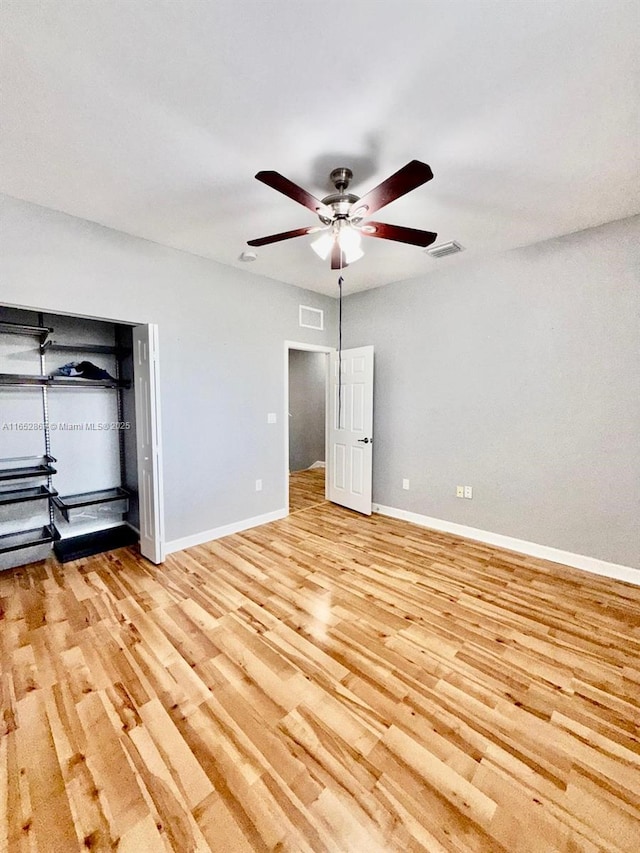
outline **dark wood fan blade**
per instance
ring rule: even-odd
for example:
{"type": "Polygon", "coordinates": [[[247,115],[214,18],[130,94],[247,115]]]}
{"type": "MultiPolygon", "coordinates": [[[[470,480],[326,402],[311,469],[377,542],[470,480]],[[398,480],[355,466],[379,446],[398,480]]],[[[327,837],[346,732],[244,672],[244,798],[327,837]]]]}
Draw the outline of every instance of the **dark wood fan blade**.
{"type": "Polygon", "coordinates": [[[423,247],[427,247],[435,241],[437,237],[437,233],[412,228],[393,225],[372,221],[367,221],[360,229],[361,233],[365,236],[381,238],[410,244],[423,247]]]}
{"type": "Polygon", "coordinates": [[[255,176],[256,179],[267,185],[316,213],[321,214],[329,218],[333,218],[333,211],[312,195],[282,175],[274,171],[260,171],[255,176]]]}
{"type": "Polygon", "coordinates": [[[332,248],[331,257],[331,270],[338,270],[346,268],[348,265],[343,251],[341,250],[337,240],[335,240],[332,248]]]}
{"type": "Polygon", "coordinates": [[[393,201],[432,179],[433,175],[431,168],[426,164],[416,160],[413,160],[392,175],[352,205],[350,212],[352,216],[356,210],[364,209],[361,218],[367,216],[393,201]]]}
{"type": "Polygon", "coordinates": [[[269,244],[296,237],[303,236],[310,233],[314,233],[323,229],[316,226],[310,226],[276,234],[248,241],[247,240],[248,245],[255,247],[263,246],[269,244]]]}

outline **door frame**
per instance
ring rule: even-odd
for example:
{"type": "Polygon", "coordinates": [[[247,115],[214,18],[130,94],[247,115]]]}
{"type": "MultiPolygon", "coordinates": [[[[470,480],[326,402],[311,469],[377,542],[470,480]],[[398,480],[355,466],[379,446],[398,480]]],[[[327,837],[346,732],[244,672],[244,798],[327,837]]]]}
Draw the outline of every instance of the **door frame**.
{"type": "MultiPolygon", "coordinates": [[[[289,515],[289,440],[290,436],[289,425],[289,351],[294,350],[323,353],[327,355],[325,373],[325,463],[328,463],[330,413],[329,409],[330,403],[330,387],[329,383],[330,361],[329,355],[337,350],[333,347],[285,340],[284,345],[284,409],[283,416],[284,430],[284,483],[285,505],[286,514],[289,515]]],[[[325,472],[325,498],[327,497],[328,491],[327,477],[325,472]]]]}
{"type": "MultiPolygon", "coordinates": [[[[150,417],[152,449],[153,458],[152,463],[153,476],[152,480],[151,499],[153,506],[153,517],[155,521],[153,535],[152,554],[142,554],[154,564],[161,564],[166,557],[165,544],[164,495],[163,474],[163,450],[161,420],[159,356],[159,332],[157,324],[138,324],[132,327],[132,333],[138,328],[147,330],[148,337],[150,372],[148,389],[149,393],[146,401],[150,417]]],[[[140,423],[137,414],[141,402],[139,388],[135,373],[135,356],[132,360],[134,379],[134,395],[136,411],[136,456],[138,476],[138,494],[140,499],[142,491],[142,472],[141,459],[143,451],[141,443],[140,423]]],[[[142,524],[140,524],[140,547],[142,551],[142,524]]]]}

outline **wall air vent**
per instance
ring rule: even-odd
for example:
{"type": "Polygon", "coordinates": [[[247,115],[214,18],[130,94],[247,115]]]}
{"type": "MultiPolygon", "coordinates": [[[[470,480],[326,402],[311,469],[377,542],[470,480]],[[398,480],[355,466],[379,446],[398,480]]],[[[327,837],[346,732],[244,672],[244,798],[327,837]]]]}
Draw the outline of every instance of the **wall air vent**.
{"type": "Polygon", "coordinates": [[[446,256],[464,251],[464,247],[455,241],[449,241],[451,242],[444,243],[437,246],[434,246],[425,250],[427,254],[434,258],[441,258],[446,256]]]}
{"type": "Polygon", "coordinates": [[[324,330],[324,325],[323,320],[324,314],[323,310],[307,306],[301,305],[299,307],[299,327],[309,328],[317,330],[324,330]]]}

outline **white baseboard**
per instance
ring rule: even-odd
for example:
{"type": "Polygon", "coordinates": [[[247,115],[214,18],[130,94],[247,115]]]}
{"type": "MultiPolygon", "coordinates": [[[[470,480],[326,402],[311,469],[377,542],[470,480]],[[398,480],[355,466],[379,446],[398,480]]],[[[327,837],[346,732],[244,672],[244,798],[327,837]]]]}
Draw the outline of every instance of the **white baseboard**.
{"type": "Polygon", "coordinates": [[[315,461],[307,470],[322,468],[324,469],[326,467],[326,463],[323,461],[315,461]]]}
{"type": "Polygon", "coordinates": [[[633,584],[640,585],[640,569],[612,563],[598,559],[511,537],[391,507],[376,504],[372,506],[374,512],[421,526],[471,539],[524,554],[633,584]]]}
{"type": "Polygon", "coordinates": [[[163,554],[166,555],[214,540],[283,518],[288,515],[288,509],[283,509],[246,519],[171,541],[165,542],[163,548],[163,554]]]}

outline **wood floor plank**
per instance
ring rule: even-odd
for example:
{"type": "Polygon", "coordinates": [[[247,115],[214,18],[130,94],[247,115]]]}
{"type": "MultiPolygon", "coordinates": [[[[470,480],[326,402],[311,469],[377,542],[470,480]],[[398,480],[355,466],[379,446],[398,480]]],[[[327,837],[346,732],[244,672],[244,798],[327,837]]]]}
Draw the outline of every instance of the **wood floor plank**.
{"type": "Polygon", "coordinates": [[[64,849],[73,849],[78,843],[68,797],[56,750],[45,702],[45,691],[39,690],[30,693],[18,702],[18,713],[21,727],[30,732],[30,743],[21,745],[21,758],[29,784],[31,815],[22,828],[34,834],[38,851],[54,851],[64,849]],[[51,826],[55,826],[55,835],[51,831],[51,826]]]}
{"type": "Polygon", "coordinates": [[[633,853],[640,848],[640,588],[379,516],[366,518],[324,502],[323,470],[316,468],[291,487],[292,500],[308,501],[282,520],[172,555],[158,568],[126,549],[60,566],[53,560],[0,573],[0,850],[9,853],[96,851],[187,853],[269,851],[357,853],[633,853]]]}
{"type": "Polygon", "coordinates": [[[292,472],[289,479],[289,509],[291,513],[310,508],[319,504],[325,502],[325,468],[315,468],[292,472]]]}

